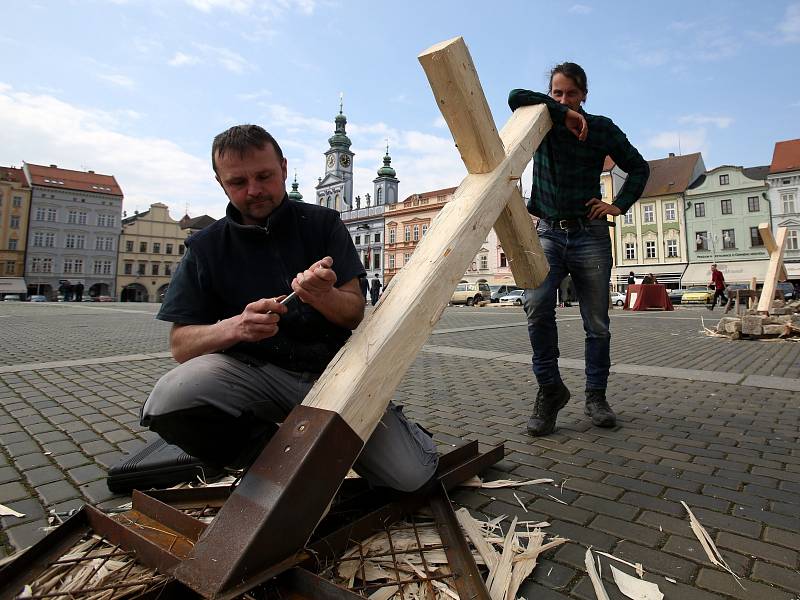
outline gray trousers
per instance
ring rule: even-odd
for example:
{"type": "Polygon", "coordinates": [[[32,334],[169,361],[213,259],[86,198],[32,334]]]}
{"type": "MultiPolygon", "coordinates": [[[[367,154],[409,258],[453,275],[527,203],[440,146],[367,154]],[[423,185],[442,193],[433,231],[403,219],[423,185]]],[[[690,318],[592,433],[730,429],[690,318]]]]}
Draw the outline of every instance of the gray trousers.
{"type": "MultiPolygon", "coordinates": [[[[194,358],[178,366],[161,377],[143,406],[140,423],[155,431],[168,442],[180,446],[189,453],[210,464],[229,465],[245,456],[254,458],[291,410],[302,401],[315,382],[316,374],[292,372],[273,365],[253,366],[227,355],[216,353],[194,358]]],[[[354,466],[355,471],[374,485],[386,486],[403,491],[413,491],[425,484],[436,471],[438,456],[434,442],[426,432],[406,418],[401,407],[390,404],[354,466]]]]}

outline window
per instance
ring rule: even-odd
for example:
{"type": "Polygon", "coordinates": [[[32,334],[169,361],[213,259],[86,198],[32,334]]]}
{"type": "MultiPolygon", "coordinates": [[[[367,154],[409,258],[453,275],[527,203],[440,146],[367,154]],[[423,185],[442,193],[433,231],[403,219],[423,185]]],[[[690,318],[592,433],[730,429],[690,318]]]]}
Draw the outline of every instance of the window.
{"type": "Polygon", "coordinates": [[[370,234],[365,234],[364,237],[364,244],[366,245],[370,244],[370,234]]]}
{"type": "Polygon", "coordinates": [[[729,199],[725,199],[721,200],[721,214],[725,215],[728,214],[732,214],[732,201],[729,199]]]}
{"type": "Polygon", "coordinates": [[[411,254],[409,253],[404,253],[403,256],[403,264],[405,265],[409,262],[411,254]]]}
{"type": "Polygon", "coordinates": [[[789,192],[781,194],[781,198],[783,206],[783,213],[792,213],[796,212],[795,203],[795,197],[794,193],[787,193],[789,192]]]}
{"type": "Polygon", "coordinates": [[[83,273],[83,259],[75,259],[74,262],[74,273],[79,274],[83,273]]]}
{"type": "Polygon", "coordinates": [[[140,242],[139,247],[139,252],[142,253],[146,253],[147,251],[147,242],[140,242]]]}
{"type": "Polygon", "coordinates": [[[11,260],[12,261],[6,261],[5,264],[5,274],[9,275],[13,275],[15,273],[15,269],[16,265],[15,261],[11,260]]]}
{"type": "Polygon", "coordinates": [[[428,224],[423,224],[422,227],[421,232],[423,237],[425,236],[427,232],[429,227],[428,224]]]}
{"type": "Polygon", "coordinates": [[[396,227],[395,229],[394,227],[389,229],[389,243],[393,244],[396,243],[396,227]]]}
{"type": "Polygon", "coordinates": [[[633,211],[629,211],[624,214],[623,219],[623,224],[626,225],[632,225],[633,223],[633,211]]]}
{"type": "Polygon", "coordinates": [[[708,233],[705,231],[698,231],[695,238],[696,250],[701,251],[706,251],[709,249],[708,244],[708,233]]]}
{"type": "Polygon", "coordinates": [[[500,253],[499,264],[500,267],[503,268],[508,266],[507,259],[505,253],[500,253]]]}
{"type": "Polygon", "coordinates": [[[12,202],[12,207],[15,208],[20,208],[22,204],[22,198],[19,196],[14,196],[12,202]]]}
{"type": "Polygon", "coordinates": [[[373,264],[372,268],[375,269],[380,269],[380,256],[381,256],[378,252],[374,252],[372,256],[373,256],[373,264]]]}
{"type": "Polygon", "coordinates": [[[76,238],[76,248],[79,249],[84,249],[85,247],[85,235],[77,235],[76,238]]]}
{"type": "Polygon", "coordinates": [[[786,249],[791,250],[796,250],[800,249],[800,232],[797,230],[791,230],[787,232],[786,249]]]}
{"type": "Polygon", "coordinates": [[[46,212],[45,208],[39,206],[36,210],[34,219],[38,221],[44,221],[46,217],[46,212]]]}
{"type": "Polygon", "coordinates": [[[389,268],[394,270],[396,262],[395,256],[394,254],[390,254],[389,257],[389,268]]]}
{"type": "Polygon", "coordinates": [[[173,254],[173,244],[169,243],[167,243],[166,246],[166,254],[173,254]]]}
{"type": "Polygon", "coordinates": [[[112,261],[110,260],[104,260],[103,263],[103,269],[102,273],[105,275],[110,275],[112,272],[112,261]]]}
{"type": "Polygon", "coordinates": [[[82,225],[86,225],[87,223],[87,213],[84,211],[80,211],[78,214],[78,224],[82,225]]]}
{"type": "Polygon", "coordinates": [[[704,217],[705,215],[705,207],[703,202],[696,202],[694,206],[695,210],[695,217],[704,217]]]}
{"type": "Polygon", "coordinates": [[[67,220],[68,224],[77,224],[77,211],[75,210],[69,210],[68,213],[68,218],[67,220]]]}
{"type": "Polygon", "coordinates": [[[665,221],[672,221],[676,220],[675,203],[669,202],[671,203],[665,203],[665,221]]]}
{"type": "Polygon", "coordinates": [[[183,244],[179,244],[178,249],[178,254],[182,256],[184,253],[184,251],[185,249],[183,244]]]}
{"type": "Polygon", "coordinates": [[[752,197],[748,197],[747,202],[748,200],[748,212],[758,212],[760,209],[759,196],[754,196],[752,197]]]}
{"type": "Polygon", "coordinates": [[[381,233],[377,232],[375,233],[374,234],[374,242],[376,243],[380,243],[381,239],[381,233]]]}
{"type": "Polygon", "coordinates": [[[57,210],[53,208],[48,208],[47,211],[46,220],[50,222],[55,222],[57,219],[57,210]]]}
{"type": "Polygon", "coordinates": [[[678,241],[675,239],[670,239],[666,241],[667,253],[667,258],[673,258],[678,256],[678,241]]]}
{"type": "Polygon", "coordinates": [[[134,246],[134,242],[131,240],[126,240],[126,252],[133,252],[134,246]]]}
{"type": "Polygon", "coordinates": [[[156,254],[160,253],[160,246],[161,244],[157,242],[154,242],[152,251],[155,255],[156,254]]]}
{"type": "Polygon", "coordinates": [[[732,249],[736,248],[735,239],[735,229],[722,229],[723,247],[725,249],[732,249]]]}
{"type": "Polygon", "coordinates": [[[636,260],[636,248],[634,243],[625,243],[625,254],[626,260],[636,260]]]}
{"type": "Polygon", "coordinates": [[[131,275],[132,273],[133,268],[133,264],[127,261],[124,265],[124,274],[127,275],[131,275]]]}
{"type": "Polygon", "coordinates": [[[140,275],[145,275],[146,271],[146,263],[142,262],[139,262],[137,266],[137,274],[140,275]]]}
{"type": "Polygon", "coordinates": [[[376,199],[377,205],[382,205],[383,201],[382,188],[377,188],[376,193],[376,199]]]}
{"type": "Polygon", "coordinates": [[[479,258],[479,263],[480,267],[478,267],[482,270],[487,270],[488,268],[488,256],[486,255],[481,255],[479,258]]]}
{"type": "Polygon", "coordinates": [[[415,242],[419,240],[419,235],[420,231],[418,223],[413,226],[413,239],[415,242]]]}
{"type": "Polygon", "coordinates": [[[52,272],[52,258],[45,258],[35,257],[32,259],[31,268],[32,272],[39,273],[48,273],[52,272]]]}
{"type": "Polygon", "coordinates": [[[99,214],[97,217],[97,225],[100,226],[106,226],[107,219],[107,215],[103,214],[99,214]]]}
{"type": "Polygon", "coordinates": [[[354,235],[354,243],[355,245],[359,245],[361,242],[361,237],[360,235],[356,235],[355,237],[354,235]]]}
{"type": "Polygon", "coordinates": [[[656,258],[656,241],[645,241],[646,258],[656,258]]]}
{"type": "Polygon", "coordinates": [[[408,243],[411,239],[411,227],[407,225],[406,225],[404,229],[404,241],[408,243]]]}
{"type": "Polygon", "coordinates": [[[10,216],[10,221],[9,225],[11,229],[18,229],[19,227],[20,221],[20,217],[15,215],[10,216]]]}
{"type": "Polygon", "coordinates": [[[764,244],[758,227],[749,227],[750,235],[750,239],[751,247],[762,247],[764,244]]]}
{"type": "Polygon", "coordinates": [[[784,185],[788,185],[791,183],[791,179],[789,178],[784,178],[786,179],[782,179],[781,184],[784,185]]]}
{"type": "Polygon", "coordinates": [[[66,274],[79,274],[83,273],[83,259],[65,259],[63,265],[63,272],[66,274]]]}
{"type": "Polygon", "coordinates": [[[159,274],[160,263],[153,263],[151,266],[151,275],[156,276],[160,275],[159,274]]]}
{"type": "Polygon", "coordinates": [[[654,205],[650,204],[646,204],[648,205],[643,205],[643,223],[651,223],[655,221],[654,216],[654,205]]]}
{"type": "Polygon", "coordinates": [[[15,238],[10,238],[8,241],[8,250],[17,250],[18,246],[18,240],[15,238]]]}
{"type": "Polygon", "coordinates": [[[167,276],[171,276],[171,263],[164,263],[164,274],[167,276]]]}
{"type": "Polygon", "coordinates": [[[70,249],[74,249],[75,247],[75,237],[77,237],[73,234],[67,234],[66,237],[65,248],[70,249]]]}
{"type": "Polygon", "coordinates": [[[729,183],[729,176],[728,174],[724,174],[719,176],[719,184],[722,185],[728,185],[729,183]]]}
{"type": "Polygon", "coordinates": [[[96,260],[93,263],[93,274],[101,274],[102,268],[102,261],[96,260]]]}

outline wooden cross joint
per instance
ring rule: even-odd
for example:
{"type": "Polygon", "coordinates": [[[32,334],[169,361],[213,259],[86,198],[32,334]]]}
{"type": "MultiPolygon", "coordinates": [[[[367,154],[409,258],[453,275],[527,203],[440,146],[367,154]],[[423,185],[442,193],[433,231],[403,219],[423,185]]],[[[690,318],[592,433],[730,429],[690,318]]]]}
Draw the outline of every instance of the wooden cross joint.
{"type": "Polygon", "coordinates": [[[760,223],[758,229],[770,258],[756,312],[769,314],[775,294],[778,281],[786,281],[787,274],[783,261],[783,257],[788,230],[784,227],[777,227],[777,238],[773,237],[769,223],[760,223]]]}

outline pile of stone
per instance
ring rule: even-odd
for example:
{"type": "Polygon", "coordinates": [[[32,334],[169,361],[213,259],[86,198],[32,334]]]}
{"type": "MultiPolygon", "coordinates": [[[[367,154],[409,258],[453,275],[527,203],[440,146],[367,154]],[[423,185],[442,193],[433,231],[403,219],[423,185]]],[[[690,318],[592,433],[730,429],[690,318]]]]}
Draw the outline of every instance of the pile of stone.
{"type": "Polygon", "coordinates": [[[709,330],[710,332],[725,336],[735,340],[740,339],[800,338],[800,299],[792,301],[774,300],[769,315],[758,314],[754,308],[748,310],[740,316],[726,316],[720,319],[715,330],[709,330]]]}

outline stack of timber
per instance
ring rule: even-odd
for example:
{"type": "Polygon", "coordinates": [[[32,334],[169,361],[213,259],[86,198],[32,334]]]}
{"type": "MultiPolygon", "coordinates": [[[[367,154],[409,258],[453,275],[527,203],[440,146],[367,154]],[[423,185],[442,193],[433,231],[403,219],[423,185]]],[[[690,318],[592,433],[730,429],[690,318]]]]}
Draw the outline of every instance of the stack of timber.
{"type": "Polygon", "coordinates": [[[740,316],[727,316],[720,319],[714,331],[706,328],[705,332],[710,335],[727,337],[734,340],[745,339],[781,339],[800,340],[800,299],[787,302],[780,300],[774,300],[768,315],[760,314],[754,309],[750,309],[740,316]]]}

